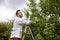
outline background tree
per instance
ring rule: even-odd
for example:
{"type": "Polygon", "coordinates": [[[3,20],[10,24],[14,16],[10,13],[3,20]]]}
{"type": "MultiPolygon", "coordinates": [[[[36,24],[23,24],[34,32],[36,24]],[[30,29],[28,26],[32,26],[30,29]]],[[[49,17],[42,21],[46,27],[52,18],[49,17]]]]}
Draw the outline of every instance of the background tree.
{"type": "Polygon", "coordinates": [[[0,40],[9,40],[10,38],[11,29],[13,25],[13,21],[10,20],[9,22],[0,22],[0,40]]]}
{"type": "MultiPolygon", "coordinates": [[[[30,27],[32,31],[34,36],[34,40],[60,40],[60,0],[38,0],[40,1],[36,0],[29,0],[27,3],[28,8],[26,9],[24,9],[24,11],[26,15],[26,17],[30,16],[30,20],[36,23],[33,24],[33,22],[30,26],[30,27]],[[38,3],[35,2],[38,1],[38,3]]],[[[28,36],[25,38],[30,37],[28,36]]],[[[31,40],[32,40],[33,39],[31,39],[31,40]]],[[[29,38],[29,39],[30,39],[30,38],[29,38]]]]}

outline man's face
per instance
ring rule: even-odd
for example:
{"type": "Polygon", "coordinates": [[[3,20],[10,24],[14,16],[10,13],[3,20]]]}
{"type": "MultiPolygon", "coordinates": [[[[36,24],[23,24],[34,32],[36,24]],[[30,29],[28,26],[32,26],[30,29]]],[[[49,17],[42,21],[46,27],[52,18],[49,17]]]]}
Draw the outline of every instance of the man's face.
{"type": "Polygon", "coordinates": [[[19,17],[23,17],[23,16],[22,12],[19,11],[17,15],[19,17]]]}

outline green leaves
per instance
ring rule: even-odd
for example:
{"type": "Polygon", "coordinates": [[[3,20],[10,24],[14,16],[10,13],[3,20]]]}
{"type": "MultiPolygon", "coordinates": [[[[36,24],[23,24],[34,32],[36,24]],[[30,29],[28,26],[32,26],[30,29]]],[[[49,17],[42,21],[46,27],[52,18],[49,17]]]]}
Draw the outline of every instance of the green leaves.
{"type": "MultiPolygon", "coordinates": [[[[29,3],[27,3],[28,5],[28,9],[25,10],[30,10],[26,12],[30,13],[27,15],[30,15],[30,18],[32,22],[29,26],[30,26],[33,33],[34,39],[35,40],[60,40],[59,36],[60,38],[60,25],[59,27],[60,23],[60,1],[58,0],[39,0],[38,4],[36,4],[36,1],[38,0],[29,0],[29,3]],[[30,14],[31,12],[31,16],[30,14]],[[39,7],[39,8],[38,9],[38,7],[39,7]],[[39,9],[40,9],[40,10],[39,11],[39,9]],[[34,22],[36,23],[33,23],[34,22]],[[59,28],[59,29],[58,30],[58,28],[59,28]]],[[[29,36],[28,35],[28,37],[29,37],[29,36]]]]}
{"type": "Polygon", "coordinates": [[[0,22],[0,40],[9,40],[10,36],[11,29],[13,25],[13,21],[8,21],[10,22],[0,22]]]}

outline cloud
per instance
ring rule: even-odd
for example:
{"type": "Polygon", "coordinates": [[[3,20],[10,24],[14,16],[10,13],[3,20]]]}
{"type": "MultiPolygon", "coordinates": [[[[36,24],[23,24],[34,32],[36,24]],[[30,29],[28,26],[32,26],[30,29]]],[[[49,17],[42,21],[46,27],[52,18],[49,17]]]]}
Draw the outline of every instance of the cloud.
{"type": "Polygon", "coordinates": [[[0,5],[4,3],[5,0],[0,0],[0,5]]]}
{"type": "Polygon", "coordinates": [[[26,3],[24,1],[26,0],[10,0],[10,4],[16,6],[17,5],[21,5],[22,3],[26,3]]]}
{"type": "Polygon", "coordinates": [[[5,0],[0,0],[0,4],[1,3],[5,0]]]}
{"type": "Polygon", "coordinates": [[[11,9],[15,9],[14,10],[19,8],[17,7],[21,8],[25,7],[26,3],[25,5],[26,1],[27,0],[0,0],[0,6],[3,5],[11,9]]]}
{"type": "Polygon", "coordinates": [[[9,2],[9,6],[13,9],[17,9],[20,5],[20,7],[24,7],[24,6],[26,2],[26,0],[10,0],[9,2]]]}
{"type": "Polygon", "coordinates": [[[8,18],[9,20],[12,19],[13,15],[14,17],[15,11],[16,10],[12,10],[4,6],[0,6],[0,21],[6,21],[8,18]]]}
{"type": "Polygon", "coordinates": [[[12,16],[13,18],[17,9],[21,9],[21,10],[26,6],[25,2],[26,4],[26,0],[0,0],[0,21],[6,21],[8,18],[9,20],[12,19],[12,16]]]}

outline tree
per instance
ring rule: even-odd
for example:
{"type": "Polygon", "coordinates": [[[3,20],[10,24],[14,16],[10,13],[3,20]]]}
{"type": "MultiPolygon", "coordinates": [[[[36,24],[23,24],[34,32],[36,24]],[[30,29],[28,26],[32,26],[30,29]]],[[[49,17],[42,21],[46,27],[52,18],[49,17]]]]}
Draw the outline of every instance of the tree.
{"type": "MultiPolygon", "coordinates": [[[[26,17],[30,16],[30,20],[32,21],[31,25],[28,26],[31,28],[31,29],[33,33],[34,39],[35,40],[60,40],[60,29],[57,28],[60,28],[59,25],[60,27],[60,18],[59,20],[60,16],[60,0],[40,0],[38,1],[40,2],[36,3],[37,0],[29,0],[28,4],[27,2],[28,9],[24,9],[24,11],[26,15],[26,17]],[[34,23],[33,24],[33,22],[34,22],[34,23]]],[[[27,37],[31,37],[29,36],[24,37],[27,39],[27,38],[27,37]]],[[[28,38],[31,40],[33,39],[28,38]]]]}
{"type": "Polygon", "coordinates": [[[11,29],[13,25],[13,21],[8,21],[10,22],[0,22],[0,40],[9,40],[11,31],[11,29]]]}

